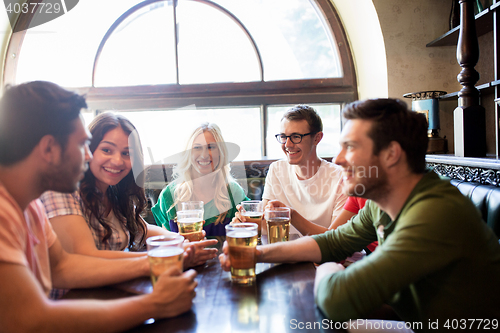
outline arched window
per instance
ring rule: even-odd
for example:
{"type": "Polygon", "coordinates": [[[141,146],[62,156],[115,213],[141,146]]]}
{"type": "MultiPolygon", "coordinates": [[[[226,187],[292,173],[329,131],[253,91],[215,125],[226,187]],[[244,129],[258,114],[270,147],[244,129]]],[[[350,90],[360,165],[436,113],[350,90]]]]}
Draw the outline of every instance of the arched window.
{"type": "MultiPolygon", "coordinates": [[[[216,122],[221,128],[225,139],[242,147],[239,159],[281,158],[282,154],[274,136],[278,132],[281,115],[286,108],[295,104],[310,104],[318,109],[325,124],[325,137],[318,147],[321,156],[334,156],[340,125],[340,109],[343,104],[357,98],[354,69],[348,43],[338,17],[330,0],[145,0],[84,0],[64,15],[48,23],[13,34],[8,49],[4,74],[4,83],[18,83],[34,80],[48,80],[86,94],[91,113],[85,115],[88,120],[99,112],[110,110],[124,113],[138,128],[144,146],[148,165],[183,150],[184,135],[203,121],[216,122]]],[[[18,24],[29,22],[35,14],[21,14],[18,24]]]]}

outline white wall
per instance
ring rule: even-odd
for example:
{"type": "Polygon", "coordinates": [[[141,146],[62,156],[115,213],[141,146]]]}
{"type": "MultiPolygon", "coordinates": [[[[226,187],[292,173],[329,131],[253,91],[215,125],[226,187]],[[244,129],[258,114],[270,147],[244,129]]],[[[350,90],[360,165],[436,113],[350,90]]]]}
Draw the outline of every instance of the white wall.
{"type": "Polygon", "coordinates": [[[381,28],[375,7],[372,0],[331,0],[337,10],[345,29],[350,44],[357,77],[358,92],[359,99],[373,98],[384,98],[388,97],[388,75],[385,45],[381,28]]]}
{"type": "Polygon", "coordinates": [[[427,44],[449,30],[449,17],[452,1],[423,0],[372,0],[378,16],[384,41],[387,60],[387,76],[389,91],[388,97],[401,98],[406,93],[430,90],[440,90],[450,92],[457,91],[461,88],[456,78],[460,70],[456,57],[456,46],[434,47],[426,47],[427,44]]]}
{"type": "MultiPolygon", "coordinates": [[[[1,63],[0,76],[0,87],[3,87],[3,72],[7,48],[12,32],[11,26],[9,20],[5,7],[1,3],[0,5],[0,44],[0,59],[1,63]]],[[[19,0],[16,2],[20,3],[25,2],[24,0],[19,0]]],[[[1,90],[0,93],[1,95],[1,90]]]]}

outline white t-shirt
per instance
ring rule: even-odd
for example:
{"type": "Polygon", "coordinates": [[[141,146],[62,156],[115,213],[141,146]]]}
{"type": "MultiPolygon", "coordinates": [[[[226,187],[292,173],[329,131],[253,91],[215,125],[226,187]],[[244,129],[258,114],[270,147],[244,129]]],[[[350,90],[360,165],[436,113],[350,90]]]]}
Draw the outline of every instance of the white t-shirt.
{"type": "MultiPolygon", "coordinates": [[[[347,196],[343,193],[342,188],[343,179],[341,168],[333,163],[322,160],[320,167],[314,176],[305,180],[299,180],[295,171],[298,166],[291,165],[285,160],[279,160],[270,165],[268,173],[266,177],[263,198],[269,200],[277,200],[294,209],[305,218],[310,221],[317,224],[328,228],[343,209],[347,196]]],[[[295,228],[291,228],[290,233],[299,233],[295,228]]]]}

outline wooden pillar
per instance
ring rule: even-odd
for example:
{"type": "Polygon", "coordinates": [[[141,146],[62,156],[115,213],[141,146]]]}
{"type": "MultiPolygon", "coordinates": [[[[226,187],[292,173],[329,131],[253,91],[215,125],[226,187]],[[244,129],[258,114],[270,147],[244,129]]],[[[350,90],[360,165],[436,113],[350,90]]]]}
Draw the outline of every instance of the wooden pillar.
{"type": "Polygon", "coordinates": [[[479,74],[474,68],[479,59],[479,48],[476,30],[474,11],[474,0],[460,0],[461,15],[459,36],[457,48],[457,60],[462,69],[457,77],[458,81],[463,87],[458,94],[458,106],[454,111],[454,148],[456,156],[465,157],[481,157],[486,156],[485,111],[479,102],[479,91],[474,87],[479,79],[479,74]]]}

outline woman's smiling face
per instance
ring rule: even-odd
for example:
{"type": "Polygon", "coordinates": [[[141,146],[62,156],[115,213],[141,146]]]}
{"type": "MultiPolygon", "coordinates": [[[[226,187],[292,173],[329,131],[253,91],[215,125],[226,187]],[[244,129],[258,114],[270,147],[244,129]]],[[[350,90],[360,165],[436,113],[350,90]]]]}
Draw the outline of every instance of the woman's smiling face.
{"type": "Polygon", "coordinates": [[[217,167],[220,161],[220,152],[215,138],[211,132],[207,131],[198,135],[194,140],[191,153],[192,163],[194,171],[201,175],[205,175],[210,173],[214,171],[217,167]]]}
{"type": "Polygon", "coordinates": [[[128,136],[121,127],[116,127],[106,133],[94,152],[93,154],[93,158],[89,164],[92,173],[96,179],[96,184],[104,193],[109,186],[118,184],[123,178],[128,175],[132,168],[129,149],[128,136]]]}

